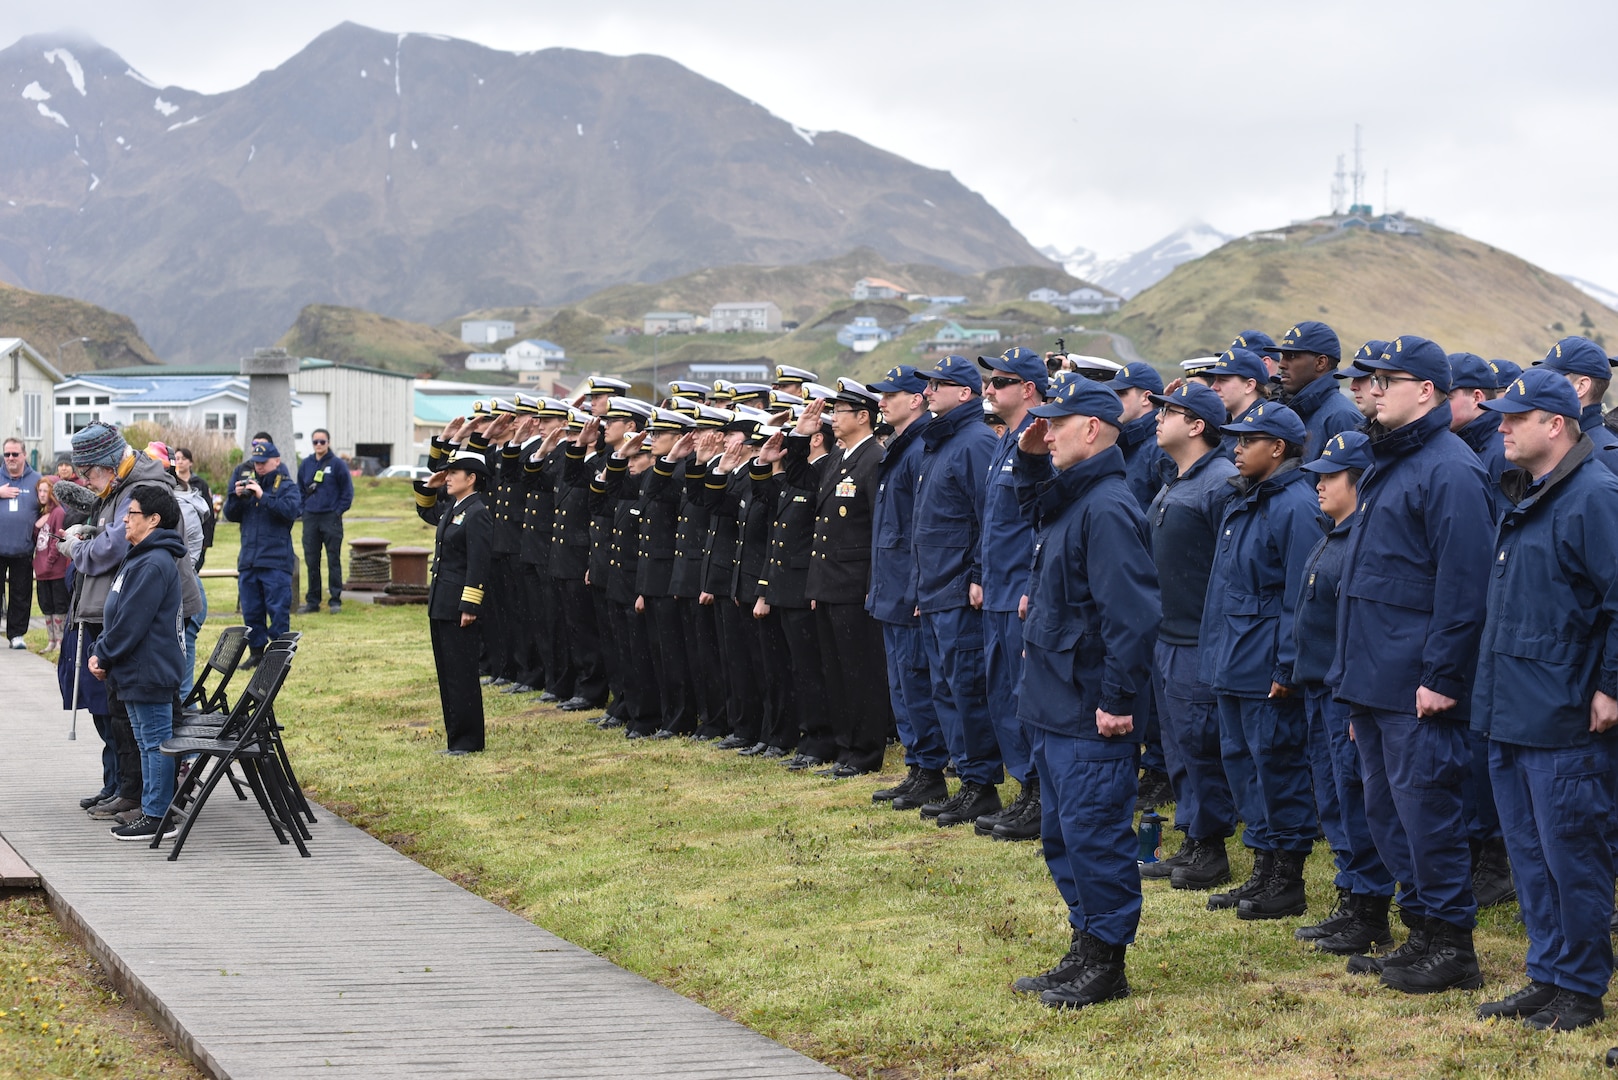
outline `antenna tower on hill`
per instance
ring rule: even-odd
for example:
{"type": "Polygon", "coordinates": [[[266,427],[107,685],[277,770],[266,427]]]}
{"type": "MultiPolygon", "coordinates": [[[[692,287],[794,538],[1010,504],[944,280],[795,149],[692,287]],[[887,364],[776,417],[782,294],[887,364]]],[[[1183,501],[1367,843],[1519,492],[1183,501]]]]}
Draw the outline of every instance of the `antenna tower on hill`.
{"type": "Polygon", "coordinates": [[[1347,180],[1344,155],[1339,153],[1331,190],[1331,212],[1333,216],[1341,216],[1344,212],[1347,180]]]}
{"type": "Polygon", "coordinates": [[[1349,214],[1358,214],[1371,215],[1372,209],[1364,200],[1365,173],[1363,165],[1363,149],[1361,137],[1361,125],[1355,124],[1354,167],[1352,175],[1353,201],[1349,209],[1349,214]]]}

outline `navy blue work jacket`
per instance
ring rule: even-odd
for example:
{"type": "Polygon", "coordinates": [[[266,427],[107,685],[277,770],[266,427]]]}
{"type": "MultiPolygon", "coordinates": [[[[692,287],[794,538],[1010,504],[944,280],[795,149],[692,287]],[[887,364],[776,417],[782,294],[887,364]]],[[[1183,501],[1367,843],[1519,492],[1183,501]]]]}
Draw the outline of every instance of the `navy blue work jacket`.
{"type": "Polygon", "coordinates": [[[1307,435],[1303,459],[1306,463],[1318,459],[1328,440],[1341,432],[1357,430],[1365,419],[1350,398],[1344,395],[1339,381],[1328,373],[1314,380],[1285,403],[1304,421],[1307,435]]]}
{"type": "Polygon", "coordinates": [[[1582,410],[1580,426],[1582,431],[1591,438],[1594,444],[1596,459],[1610,470],[1618,474],[1618,432],[1614,432],[1604,421],[1601,405],[1597,403],[1586,407],[1582,410]]]}
{"type": "Polygon", "coordinates": [[[1349,536],[1356,517],[1351,514],[1342,524],[1335,524],[1323,515],[1320,519],[1322,527],[1330,530],[1318,542],[1308,556],[1294,618],[1295,658],[1293,668],[1294,685],[1323,684],[1333,661],[1338,597],[1349,536]]]}
{"type": "Polygon", "coordinates": [[[931,414],[923,413],[888,441],[879,467],[877,491],[873,510],[871,574],[866,608],[873,618],[886,623],[906,624],[916,622],[915,561],[911,528],[915,504],[917,471],[923,448],[919,435],[932,420],[931,414]]]}
{"type": "MultiPolygon", "coordinates": [[[[1160,615],[1158,587],[1142,513],[1127,484],[1122,453],[1115,446],[1037,484],[1038,525],[1027,616],[1023,626],[1025,657],[1018,697],[1018,718],[1024,723],[1082,740],[1090,758],[1113,758],[1131,755],[1144,736],[1141,723],[1129,734],[1103,738],[1096,729],[1096,709],[1139,718],[1143,695],[1150,693],[1149,673],[1160,615]]],[[[1018,453],[1016,468],[1033,479],[1051,474],[1049,458],[1018,453]]]]}
{"type": "Polygon", "coordinates": [[[334,452],[328,452],[323,460],[312,453],[303,459],[299,467],[299,486],[303,501],[303,512],[307,514],[329,512],[344,513],[351,507],[353,499],[352,480],[348,465],[334,452]]]}
{"type": "Polygon", "coordinates": [[[1514,505],[1501,524],[1488,581],[1488,612],[1480,647],[1471,726],[1500,742],[1546,748],[1582,746],[1594,739],[1618,736],[1618,728],[1598,737],[1589,731],[1591,701],[1596,691],[1618,697],[1618,478],[1594,460],[1594,442],[1584,438],[1542,482],[1532,485],[1525,470],[1509,471],[1505,484],[1514,505]]]}
{"type": "MultiPolygon", "coordinates": [[[[1221,448],[1226,457],[1233,461],[1238,436],[1227,434],[1222,437],[1221,448]]],[[[1266,403],[1267,399],[1261,394],[1256,401],[1239,415],[1232,415],[1230,419],[1231,424],[1239,423],[1255,410],[1266,403]]]]}
{"type": "Polygon", "coordinates": [[[1126,480],[1143,511],[1150,506],[1163,483],[1161,472],[1162,462],[1169,460],[1156,441],[1157,410],[1153,410],[1123,426],[1117,445],[1125,457],[1126,480]]]}
{"type": "Polygon", "coordinates": [[[1351,534],[1339,604],[1336,656],[1327,680],[1340,700],[1370,708],[1414,716],[1416,691],[1420,685],[1458,701],[1445,719],[1466,720],[1485,608],[1494,523],[1487,476],[1474,453],[1449,430],[1450,410],[1447,402],[1417,420],[1372,439],[1373,465],[1359,482],[1359,523],[1351,534]]]}
{"type": "Polygon", "coordinates": [[[1146,513],[1162,596],[1162,621],[1158,637],[1167,644],[1184,647],[1199,645],[1205,598],[1218,535],[1226,506],[1236,493],[1230,481],[1239,474],[1221,448],[1213,448],[1181,475],[1172,460],[1166,460],[1162,471],[1165,483],[1146,513]]]}
{"type": "Polygon", "coordinates": [[[916,596],[922,614],[969,606],[969,584],[981,583],[980,551],[984,493],[988,463],[996,445],[996,437],[982,418],[981,402],[975,397],[929,423],[920,436],[924,450],[918,466],[913,526],[913,546],[916,564],[916,596]]]}
{"type": "Polygon", "coordinates": [[[301,515],[302,503],[298,489],[283,463],[270,475],[256,478],[263,493],[261,498],[237,494],[233,486],[227,495],[223,511],[225,518],[240,524],[240,545],[237,570],[268,569],[293,572],[295,564],[291,534],[292,524],[301,515]]]}
{"type": "Polygon", "coordinates": [[[1022,490],[1015,467],[1018,439],[1035,418],[1026,414],[1015,429],[1008,430],[995,445],[987,470],[980,557],[981,581],[985,611],[1004,612],[1015,611],[1028,591],[1035,539],[1034,516],[1030,490],[1022,490]]]}
{"type": "Polygon", "coordinates": [[[1323,533],[1311,473],[1304,472],[1295,458],[1269,477],[1248,489],[1244,480],[1236,483],[1237,496],[1228,504],[1217,541],[1202,619],[1201,678],[1219,693],[1245,697],[1267,698],[1272,682],[1292,687],[1296,648],[1292,625],[1309,554],[1323,533]]]}

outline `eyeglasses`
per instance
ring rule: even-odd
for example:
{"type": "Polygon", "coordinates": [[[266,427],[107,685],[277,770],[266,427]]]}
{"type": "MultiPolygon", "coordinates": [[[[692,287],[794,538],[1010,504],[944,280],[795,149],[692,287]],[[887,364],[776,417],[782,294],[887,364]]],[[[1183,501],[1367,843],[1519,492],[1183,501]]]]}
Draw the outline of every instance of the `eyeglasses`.
{"type": "Polygon", "coordinates": [[[159,517],[160,515],[155,512],[145,512],[132,506],[128,508],[123,516],[125,520],[136,518],[159,517]]]}
{"type": "Polygon", "coordinates": [[[1162,411],[1165,416],[1179,416],[1188,423],[1202,420],[1202,417],[1196,415],[1184,409],[1172,407],[1165,407],[1162,411]]]}
{"type": "Polygon", "coordinates": [[[1011,376],[994,376],[987,379],[987,383],[996,389],[1005,389],[1009,387],[1023,383],[1025,380],[1011,376]]]}
{"type": "Polygon", "coordinates": [[[1428,381],[1411,376],[1392,376],[1385,374],[1372,374],[1369,379],[1376,388],[1385,391],[1395,382],[1409,382],[1418,383],[1428,381]]]}

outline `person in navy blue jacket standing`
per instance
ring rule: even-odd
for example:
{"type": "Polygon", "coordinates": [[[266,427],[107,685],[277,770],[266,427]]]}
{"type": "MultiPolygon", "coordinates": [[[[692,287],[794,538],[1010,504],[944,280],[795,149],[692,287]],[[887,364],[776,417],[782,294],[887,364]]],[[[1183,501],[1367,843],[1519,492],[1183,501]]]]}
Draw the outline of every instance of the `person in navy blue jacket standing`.
{"type": "Polygon", "coordinates": [[[1601,347],[1584,337],[1570,336],[1559,340],[1535,366],[1541,365],[1566,377],[1577,393],[1581,406],[1580,426],[1582,431],[1591,437],[1597,451],[1597,460],[1618,472],[1618,434],[1604,424],[1602,403],[1611,383],[1613,362],[1601,347]]]}
{"type": "Polygon", "coordinates": [[[1315,321],[1305,321],[1291,327],[1274,346],[1266,351],[1277,357],[1281,388],[1285,395],[1285,402],[1304,422],[1307,434],[1303,457],[1306,463],[1318,458],[1328,439],[1341,432],[1356,430],[1362,422],[1362,416],[1349,399],[1343,395],[1337,379],[1333,377],[1341,362],[1340,339],[1328,325],[1315,321]]]}
{"type": "Polygon", "coordinates": [[[1115,393],[1098,383],[1079,378],[1064,383],[1049,402],[1032,410],[1038,421],[1021,435],[1016,467],[1034,489],[1038,529],[1024,629],[1025,657],[1019,704],[1043,787],[1043,847],[1047,865],[1068,909],[1073,935],[1069,952],[1049,971],[1016,982],[1019,992],[1038,992],[1046,1005],[1074,1009],[1128,995],[1124,958],[1140,921],[1141,891],[1132,826],[1140,737],[1133,724],[1141,697],[1149,692],[1150,659],[1162,611],[1143,515],[1125,480],[1123,456],[1116,446],[1122,409],[1115,393]]]}
{"type": "Polygon", "coordinates": [[[341,552],[344,533],[342,518],[353,502],[353,485],[348,465],[330,447],[330,433],[321,427],[311,433],[312,452],[299,465],[298,485],[303,501],[303,529],[302,540],[307,578],[305,602],[299,613],[307,614],[319,611],[320,598],[321,556],[324,551],[329,573],[329,611],[340,612],[343,582],[341,552]]]}
{"type": "Polygon", "coordinates": [[[1614,729],[1618,722],[1618,478],[1592,461],[1595,445],[1579,427],[1580,401],[1569,383],[1553,371],[1529,370],[1485,408],[1500,414],[1510,469],[1503,482],[1512,506],[1500,527],[1489,585],[1472,714],[1473,729],[1487,735],[1490,770],[1528,936],[1527,987],[1479,1007],[1479,1017],[1521,1017],[1535,1030],[1570,1030],[1599,1021],[1614,965],[1609,923],[1613,909],[1614,729]]]}
{"type": "Polygon", "coordinates": [[[300,492],[281,462],[279,451],[270,441],[254,442],[254,452],[249,459],[251,472],[238,479],[226,497],[223,512],[226,519],[240,524],[240,549],[238,557],[238,586],[243,622],[250,628],[247,637],[250,653],[243,666],[256,666],[270,639],[287,632],[293,595],[292,576],[295,562],[291,540],[291,528],[303,509],[300,492]]]}
{"type": "Polygon", "coordinates": [[[996,446],[995,435],[983,421],[981,377],[975,363],[952,354],[927,373],[926,399],[935,418],[921,436],[925,448],[919,465],[913,534],[918,602],[936,709],[962,784],[954,796],[922,806],[921,815],[945,827],[972,821],[1002,809],[997,786],[1004,778],[1002,757],[988,708],[982,614],[971,603],[971,585],[981,586],[981,529],[988,464],[996,446]]]}
{"type": "Polygon", "coordinates": [[[1202,624],[1201,675],[1218,695],[1222,754],[1233,795],[1245,821],[1244,844],[1255,852],[1252,874],[1242,886],[1209,898],[1209,909],[1236,907],[1241,919],[1271,919],[1300,914],[1306,909],[1302,870],[1317,830],[1306,749],[1307,722],[1292,670],[1297,656],[1292,626],[1308,555],[1322,534],[1310,475],[1300,469],[1306,433],[1303,422],[1289,407],[1267,402],[1250,411],[1243,421],[1222,427],[1224,434],[1237,437],[1235,496],[1226,508],[1210,573],[1202,624]]]}
{"type": "Polygon", "coordinates": [[[1308,725],[1308,747],[1318,813],[1337,866],[1338,906],[1324,921],[1294,931],[1299,939],[1313,942],[1316,949],[1340,955],[1365,954],[1392,944],[1388,915],[1395,884],[1376,850],[1367,821],[1358,753],[1351,738],[1348,708],[1334,697],[1333,688],[1324,682],[1333,658],[1339,588],[1348,541],[1358,508],[1357,483],[1373,462],[1368,436],[1360,432],[1343,432],[1327,440],[1320,457],[1302,467],[1316,478],[1317,499],[1330,529],[1309,554],[1294,620],[1296,651],[1293,677],[1304,702],[1308,725]]]}
{"type": "Polygon", "coordinates": [[[1476,914],[1461,795],[1471,755],[1466,731],[1489,569],[1493,514],[1486,474],[1470,449],[1449,430],[1450,366],[1445,351],[1431,340],[1407,335],[1395,338],[1380,356],[1356,361],[1371,372],[1381,434],[1372,437],[1374,465],[1360,480],[1360,521],[1351,534],[1339,603],[1336,657],[1326,680],[1349,705],[1364,781],[1368,821],[1379,853],[1392,876],[1402,884],[1399,914],[1412,936],[1385,958],[1351,957],[1350,972],[1380,971],[1384,984],[1411,994],[1482,986],[1472,935],[1476,914]]]}
{"type": "MultiPolygon", "coordinates": [[[[1265,392],[1270,376],[1264,360],[1259,354],[1250,350],[1234,346],[1220,356],[1214,364],[1202,374],[1225,404],[1230,422],[1239,422],[1266,399],[1265,392]]],[[[1236,436],[1225,436],[1224,447],[1227,456],[1234,457],[1236,436]]]]}
{"type": "Polygon", "coordinates": [[[922,452],[921,433],[932,420],[923,396],[927,380],[911,365],[901,365],[888,371],[884,379],[867,387],[879,396],[882,418],[893,427],[879,467],[872,523],[871,576],[866,608],[882,628],[887,664],[889,695],[908,770],[903,782],[872,793],[873,802],[887,802],[896,810],[916,809],[948,794],[943,772],[949,756],[932,698],[932,689],[916,604],[912,527],[918,463],[922,452]]]}
{"type": "Polygon", "coordinates": [[[1029,410],[1043,402],[1050,388],[1044,359],[1020,346],[997,357],[978,357],[978,365],[985,370],[984,398],[992,411],[1004,421],[1005,431],[989,460],[986,476],[979,562],[982,580],[968,589],[974,606],[982,610],[988,709],[1004,765],[1021,786],[1019,797],[999,812],[979,817],[974,826],[976,833],[1014,841],[1038,839],[1043,815],[1037,771],[1033,765],[1029,739],[1018,717],[1017,687],[1021,677],[1023,647],[1019,606],[1027,593],[1034,546],[1033,506],[1018,483],[1013,464],[1019,437],[1033,420],[1029,410]]]}

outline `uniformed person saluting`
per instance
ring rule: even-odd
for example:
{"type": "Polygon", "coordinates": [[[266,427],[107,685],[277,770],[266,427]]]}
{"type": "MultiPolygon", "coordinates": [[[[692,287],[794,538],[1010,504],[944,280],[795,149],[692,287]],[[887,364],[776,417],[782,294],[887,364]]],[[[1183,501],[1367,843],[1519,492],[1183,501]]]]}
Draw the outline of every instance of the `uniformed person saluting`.
{"type": "Polygon", "coordinates": [[[1015,983],[1020,992],[1040,992],[1042,1002],[1053,1007],[1077,1008],[1129,995],[1124,956],[1140,922],[1141,888],[1132,827],[1140,737],[1133,726],[1139,698],[1149,692],[1149,669],[1160,616],[1158,585],[1142,511],[1126,482],[1123,455],[1117,448],[1122,407],[1115,392],[1091,380],[1065,382],[1048,403],[1030,410],[1039,419],[1020,436],[1016,470],[1037,486],[1037,538],[1023,632],[1025,659],[1018,703],[1042,785],[1044,856],[1068,909],[1074,938],[1069,952],[1050,972],[1015,983]]]}
{"type": "Polygon", "coordinates": [[[484,714],[477,670],[481,629],[477,621],[483,608],[489,572],[492,523],[482,492],[489,478],[485,444],[475,435],[467,448],[456,450],[446,463],[427,480],[415,482],[417,511],[422,520],[437,527],[428,610],[431,641],[448,744],[444,752],[454,757],[484,750],[485,743],[484,714]]]}

